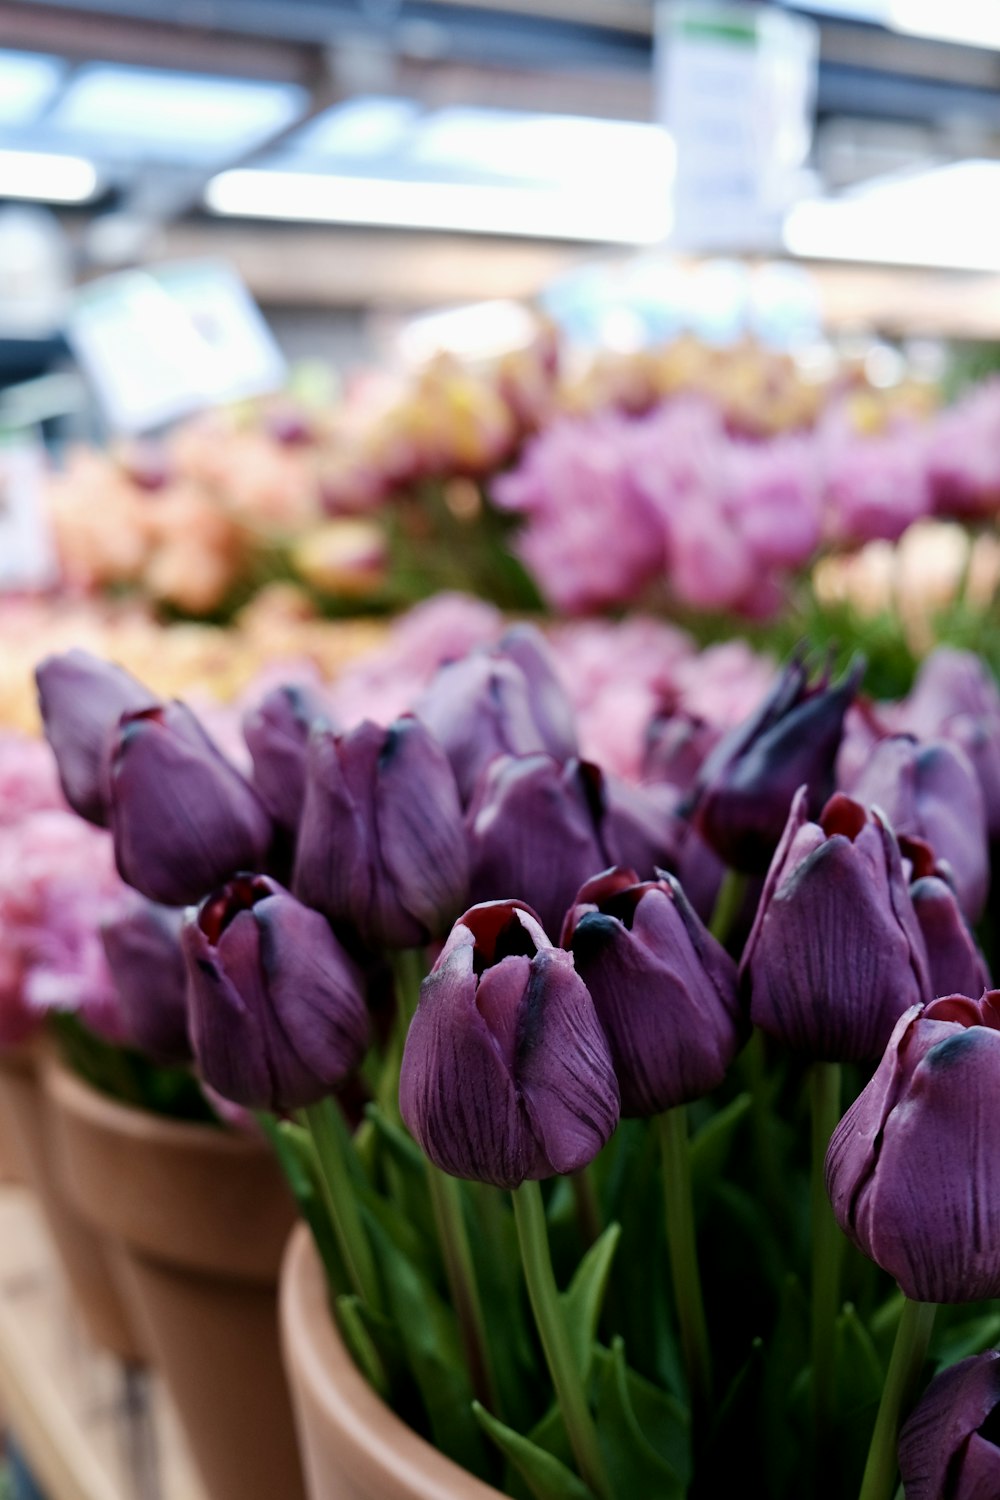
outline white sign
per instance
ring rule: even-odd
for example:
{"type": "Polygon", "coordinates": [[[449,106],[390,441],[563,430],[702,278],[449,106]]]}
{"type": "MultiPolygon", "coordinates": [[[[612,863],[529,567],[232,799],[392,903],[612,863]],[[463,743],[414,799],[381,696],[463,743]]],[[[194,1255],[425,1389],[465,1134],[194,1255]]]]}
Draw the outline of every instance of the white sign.
{"type": "Polygon", "coordinates": [[[35,589],[47,587],[57,581],[58,567],[53,539],[46,520],[43,503],[45,471],[45,454],[41,443],[33,437],[0,435],[0,590],[35,589]]]}
{"type": "Polygon", "coordinates": [[[128,435],[151,430],[205,407],[258,395],[280,388],[288,377],[285,361],[265,321],[236,272],[222,262],[192,262],[118,273],[87,285],[77,293],[67,327],[67,337],[82,367],[93,383],[110,426],[128,435]]]}
{"type": "Polygon", "coordinates": [[[655,63],[659,118],[674,139],[676,165],[673,192],[674,246],[695,251],[752,250],[777,246],[782,216],[794,198],[811,140],[818,48],[818,29],[808,20],[757,7],[661,0],[657,9],[655,63]]]}

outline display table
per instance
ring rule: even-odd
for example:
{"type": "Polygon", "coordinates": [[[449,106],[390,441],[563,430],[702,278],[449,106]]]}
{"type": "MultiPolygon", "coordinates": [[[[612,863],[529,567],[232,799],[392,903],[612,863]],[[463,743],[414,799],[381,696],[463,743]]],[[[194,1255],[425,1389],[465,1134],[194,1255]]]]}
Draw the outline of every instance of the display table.
{"type": "Polygon", "coordinates": [[[128,1369],[87,1341],[58,1272],[42,1221],[28,1190],[5,1184],[0,1185],[0,1409],[3,1421],[47,1500],[207,1500],[196,1476],[169,1403],[155,1375],[128,1369]]]}

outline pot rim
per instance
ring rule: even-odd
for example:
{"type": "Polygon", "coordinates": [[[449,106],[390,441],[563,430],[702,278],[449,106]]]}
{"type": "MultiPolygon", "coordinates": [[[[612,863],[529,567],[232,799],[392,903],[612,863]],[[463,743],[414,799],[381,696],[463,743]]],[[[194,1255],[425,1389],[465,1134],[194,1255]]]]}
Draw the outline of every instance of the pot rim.
{"type": "Polygon", "coordinates": [[[186,1150],[233,1156],[258,1155],[264,1144],[263,1139],[239,1132],[221,1123],[178,1120],[116,1099],[103,1093],[71,1069],[58,1056],[46,1057],[43,1064],[45,1086],[56,1100],[67,1112],[133,1140],[162,1143],[164,1139],[186,1150]]]}
{"type": "Polygon", "coordinates": [[[282,1344],[293,1393],[301,1386],[338,1436],[338,1455],[347,1474],[365,1484],[382,1475],[388,1494],[413,1496],[413,1500],[502,1500],[502,1494],[453,1462],[413,1430],[382,1400],[354,1364],[330,1314],[325,1276],[308,1227],[300,1222],[290,1237],[283,1262],[280,1289],[280,1315],[282,1344]]]}

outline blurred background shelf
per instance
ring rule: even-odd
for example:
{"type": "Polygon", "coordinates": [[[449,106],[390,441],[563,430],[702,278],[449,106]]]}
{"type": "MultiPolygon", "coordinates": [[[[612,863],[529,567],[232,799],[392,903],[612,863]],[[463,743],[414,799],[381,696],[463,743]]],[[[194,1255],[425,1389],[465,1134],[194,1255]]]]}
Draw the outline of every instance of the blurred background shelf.
{"type": "Polygon", "coordinates": [[[5,1185],[0,1186],[0,1402],[4,1424],[47,1500],[207,1500],[183,1444],[173,1413],[155,1375],[128,1369],[87,1342],[59,1275],[47,1236],[30,1194],[23,1188],[5,1185]]]}

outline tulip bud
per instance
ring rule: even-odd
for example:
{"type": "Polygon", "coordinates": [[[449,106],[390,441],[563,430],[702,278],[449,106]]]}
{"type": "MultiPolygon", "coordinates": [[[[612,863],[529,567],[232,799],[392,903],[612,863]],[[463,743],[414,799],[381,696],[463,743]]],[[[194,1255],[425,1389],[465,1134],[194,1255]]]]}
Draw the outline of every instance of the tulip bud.
{"type": "Polygon", "coordinates": [[[946,861],[954,874],[957,897],[970,920],[977,921],[984,907],[989,881],[989,858],[983,797],[972,766],[961,748],[942,740],[921,744],[906,735],[887,738],[874,748],[865,767],[851,789],[851,795],[864,804],[881,808],[897,834],[919,838],[930,845],[938,859],[946,861]]]}
{"type": "Polygon", "coordinates": [[[826,1184],[839,1225],[852,1242],[896,1280],[910,1299],[932,1303],[972,1301],[1000,1296],[1000,1161],[995,1104],[1000,1083],[1000,992],[993,991],[978,1001],[959,996],[936,999],[924,1007],[911,1007],[898,1021],[876,1072],[835,1130],[826,1159],[826,1184]]]}
{"type": "Polygon", "coordinates": [[[559,683],[541,636],[524,626],[491,651],[477,651],[441,667],[414,710],[443,747],[451,763],[463,802],[467,804],[485,767],[498,755],[522,755],[544,751],[563,761],[577,752],[572,710],[559,683]]]}
{"type": "Polygon", "coordinates": [[[906,1500],[993,1500],[1000,1492],[1000,1354],[995,1349],[963,1360],[940,1373],[933,1381],[901,1429],[898,1448],[899,1464],[906,1500]]]}
{"type": "Polygon", "coordinates": [[[516,897],[530,903],[548,933],[559,934],[566,913],[584,880],[616,863],[634,868],[645,878],[659,865],[668,864],[674,851],[676,826],[669,800],[660,800],[657,790],[629,787],[605,777],[595,764],[573,760],[562,766],[546,754],[496,758],[485,772],[467,816],[473,898],[479,902],[516,897]]]}
{"type": "Polygon", "coordinates": [[[183,911],[156,905],[137,895],[119,917],[102,924],[101,934],[108,965],[116,987],[129,1035],[139,1049],[157,1061],[167,1064],[189,1063],[192,1055],[188,1028],[187,971],[179,940],[183,911]]]}
{"type": "Polygon", "coordinates": [[[793,798],[801,786],[807,786],[809,814],[816,816],[834,790],[834,768],[842,737],[844,720],[864,671],[864,660],[857,660],[836,687],[830,687],[826,673],[810,687],[803,661],[793,658],[755,714],[720,741],[703,764],[692,795],[692,818],[697,828],[726,864],[746,873],[764,873],[781,837],[793,798]]]}
{"type": "Polygon", "coordinates": [[[909,896],[899,848],[885,820],[840,793],[831,798],[817,824],[807,821],[807,793],[803,787],[795,798],[787,826],[767,876],[754,925],[741,962],[741,978],[749,991],[751,1020],[766,1032],[814,1060],[857,1061],[879,1057],[899,1016],[912,1004],[930,999],[930,982],[923,940],[909,896]]]}
{"type": "Polygon", "coordinates": [[[585,883],[567,917],[561,942],[573,952],[577,971],[588,987],[611,1051],[620,1089],[623,1116],[650,1116],[705,1095],[720,1084],[744,1037],[737,997],[737,965],[701,923],[674,877],[640,883],[632,870],[617,867],[585,883]]]}
{"type": "Polygon", "coordinates": [[[191,1037],[200,1073],[208,1085],[225,1098],[248,1108],[285,1112],[311,1105],[341,1086],[360,1063],[368,1043],[369,1028],[360,972],[319,913],[306,907],[274,881],[264,876],[243,874],[204,899],[197,911],[186,916],[182,937],[190,981],[191,1037]]]}
{"type": "Polygon", "coordinates": [[[254,765],[254,785],[266,809],[281,828],[294,834],[298,827],[304,797],[308,738],[313,723],[318,722],[330,728],[330,716],[326,702],[316,690],[304,684],[288,683],[274,689],[243,717],[243,731],[254,765]]]}
{"type": "Polygon", "coordinates": [[[443,934],[467,898],[468,863],[461,809],[454,777],[446,755],[423,723],[407,714],[386,730],[368,721],[341,737],[320,726],[314,727],[308,746],[306,787],[293,886],[300,899],[324,912],[332,921],[353,926],[368,947],[404,948],[422,945],[443,934]]]}
{"type": "Polygon", "coordinates": [[[157,700],[144,686],[117,665],[98,659],[86,651],[76,649],[46,657],[35,670],[39,701],[46,736],[56,758],[61,786],[68,803],[80,816],[100,826],[108,826],[108,760],[113,736],[122,714],[156,707],[157,700]]]}
{"type": "Polygon", "coordinates": [[[571,955],[551,945],[531,911],[519,901],[501,901],[474,907],[459,920],[421,990],[420,1001],[407,1038],[400,1077],[400,1108],[405,1123],[432,1162],[447,1173],[512,1189],[524,1182],[580,1169],[596,1156],[613,1132],[619,1115],[619,1095],[608,1047],[585,984],[576,973],[571,955]]]}
{"type": "Polygon", "coordinates": [[[124,715],[110,761],[111,823],[117,864],[122,879],[153,901],[172,907],[194,902],[238,870],[263,864],[272,837],[271,822],[255,792],[209,737],[194,714],[180,702],[124,715]]]}
{"type": "Polygon", "coordinates": [[[923,663],[910,696],[897,706],[893,718],[897,728],[925,740],[943,738],[962,747],[973,766],[983,795],[989,833],[992,838],[1000,836],[1000,690],[984,662],[973,652],[939,646],[923,663]]]}
{"type": "Polygon", "coordinates": [[[648,731],[643,765],[645,775],[653,780],[666,782],[682,791],[692,790],[707,757],[722,737],[717,727],[685,711],[678,711],[653,721],[648,731]]]}
{"type": "Polygon", "coordinates": [[[939,867],[932,873],[920,874],[910,887],[910,895],[924,941],[929,965],[931,995],[978,994],[990,987],[990,978],[985,961],[959,905],[954,889],[939,867]]]}

